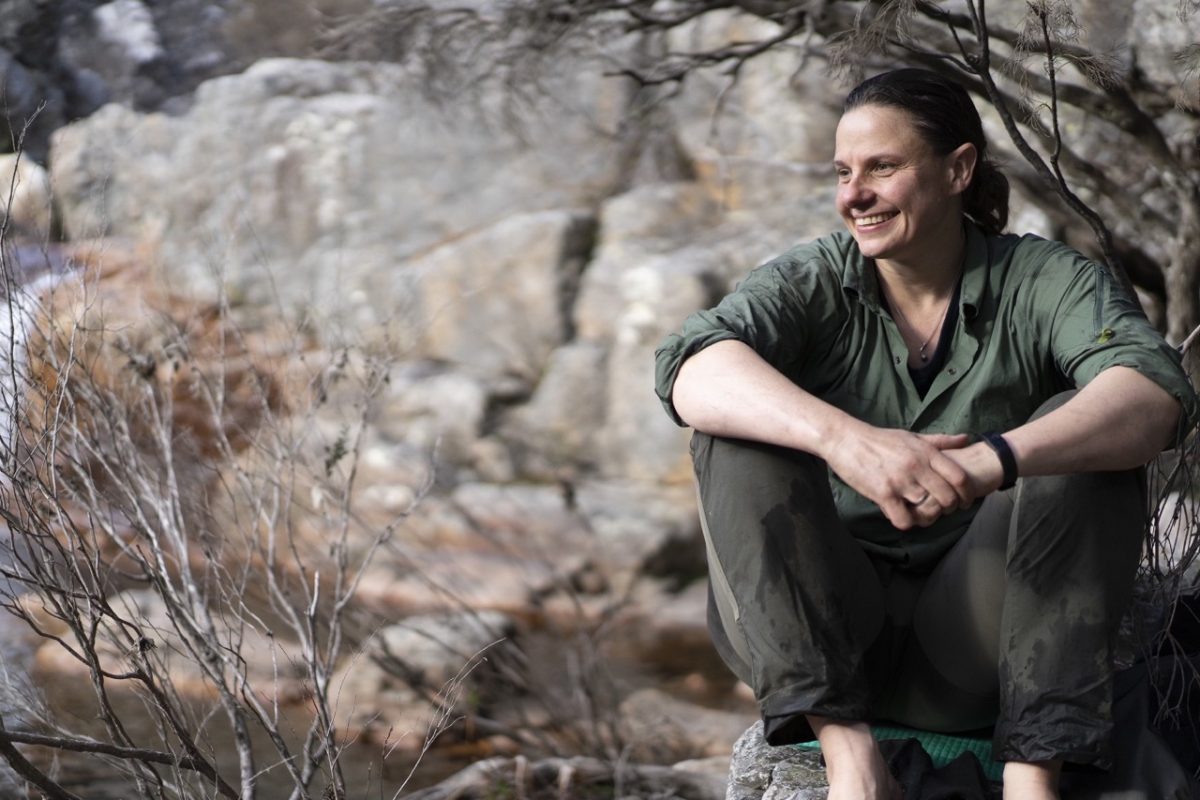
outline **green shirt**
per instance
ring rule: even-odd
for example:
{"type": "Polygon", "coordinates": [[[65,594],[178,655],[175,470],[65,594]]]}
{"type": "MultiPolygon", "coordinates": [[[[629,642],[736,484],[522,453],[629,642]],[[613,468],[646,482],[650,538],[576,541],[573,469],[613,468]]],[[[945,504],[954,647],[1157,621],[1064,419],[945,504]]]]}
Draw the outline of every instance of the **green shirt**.
{"type": "MultiPolygon", "coordinates": [[[[1056,393],[1084,385],[1106,368],[1123,365],[1137,370],[1181,401],[1181,436],[1196,423],[1200,407],[1175,350],[1166,343],[1103,268],[1064,245],[1034,236],[988,236],[968,222],[958,319],[944,366],[923,398],[916,391],[907,368],[908,349],[890,315],[881,308],[876,270],[845,231],[797,247],[759,267],[715,308],[690,315],[679,334],[668,336],[657,351],[656,391],[674,421],[683,425],[671,402],[673,384],[682,362],[718,340],[741,340],[804,390],[873,425],[927,433],[1000,433],[1023,424],[1040,405],[1056,393]]],[[[841,518],[868,552],[916,568],[938,559],[964,531],[978,506],[945,516],[926,529],[901,531],[891,526],[879,508],[831,474],[831,485],[841,518]]]]}

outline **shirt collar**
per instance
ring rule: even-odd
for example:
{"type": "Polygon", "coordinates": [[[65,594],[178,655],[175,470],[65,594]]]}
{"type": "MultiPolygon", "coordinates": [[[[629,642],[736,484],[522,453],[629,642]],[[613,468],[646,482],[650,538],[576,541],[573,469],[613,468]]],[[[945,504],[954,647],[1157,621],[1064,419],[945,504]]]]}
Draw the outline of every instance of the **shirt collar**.
{"type": "MultiPolygon", "coordinates": [[[[961,282],[960,302],[963,319],[969,321],[974,319],[982,302],[988,279],[988,244],[986,236],[976,224],[968,219],[964,219],[965,236],[964,259],[964,270],[961,282]]],[[[851,250],[850,268],[844,272],[842,281],[843,291],[854,295],[868,308],[878,313],[880,309],[878,278],[871,259],[864,258],[851,238],[850,244],[851,250]]]]}
{"type": "Polygon", "coordinates": [[[973,221],[964,220],[966,239],[964,254],[964,270],[961,287],[961,306],[964,319],[968,321],[973,320],[982,304],[987,285],[989,268],[989,248],[987,236],[973,221]]]}

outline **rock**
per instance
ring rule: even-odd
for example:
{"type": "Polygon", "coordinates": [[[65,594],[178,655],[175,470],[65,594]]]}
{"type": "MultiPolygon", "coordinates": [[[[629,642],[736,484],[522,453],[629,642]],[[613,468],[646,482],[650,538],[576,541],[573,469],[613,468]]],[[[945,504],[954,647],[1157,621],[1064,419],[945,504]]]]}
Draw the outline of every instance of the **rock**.
{"type": "Polygon", "coordinates": [[[201,81],[216,74],[241,69],[247,62],[234,52],[226,34],[226,8],[239,0],[157,0],[151,3],[140,0],[70,0],[63,2],[4,0],[0,14],[0,48],[13,56],[26,72],[22,83],[38,88],[31,105],[23,104],[23,94],[10,74],[5,93],[8,117],[17,126],[44,99],[47,103],[27,137],[24,151],[40,162],[46,161],[48,140],[52,132],[67,121],[86,117],[110,100],[142,109],[159,109],[189,92],[201,81]]]}
{"type": "Polygon", "coordinates": [[[21,149],[28,158],[45,163],[50,133],[63,123],[65,102],[62,91],[53,85],[47,76],[25,66],[15,53],[0,45],[0,92],[3,96],[5,124],[0,128],[0,151],[6,152],[21,149]]]}
{"type": "Polygon", "coordinates": [[[664,674],[688,675],[700,696],[715,689],[720,681],[733,682],[732,677],[714,649],[707,627],[707,580],[695,580],[683,591],[670,592],[661,582],[642,579],[634,588],[630,608],[622,616],[623,624],[620,636],[613,639],[621,654],[647,665],[664,674]]]}
{"type": "Polygon", "coordinates": [[[595,480],[581,483],[576,487],[575,502],[595,539],[598,557],[610,573],[630,571],[671,578],[684,582],[704,571],[704,547],[696,511],[694,487],[686,486],[659,486],[635,481],[595,480]]]}
{"type": "Polygon", "coordinates": [[[456,488],[452,494],[454,501],[478,530],[485,531],[489,539],[502,543],[504,549],[550,559],[559,554],[564,546],[569,547],[587,535],[582,520],[569,506],[563,488],[551,485],[527,484],[501,485],[468,482],[456,488]]]}
{"type": "MultiPolygon", "coordinates": [[[[828,76],[823,59],[798,57],[790,48],[778,48],[742,65],[735,83],[723,70],[694,71],[685,84],[675,112],[680,121],[680,139],[685,149],[694,155],[707,151],[733,157],[768,158],[786,162],[827,163],[832,159],[833,135],[846,89],[828,76]]],[[[781,30],[776,24],[736,11],[708,13],[671,32],[670,46],[690,53],[723,47],[734,41],[753,41],[777,35],[781,30]]]]}
{"type": "Polygon", "coordinates": [[[406,545],[433,550],[487,549],[486,541],[475,524],[450,496],[430,493],[423,496],[414,508],[409,509],[404,523],[396,533],[406,545]]]}
{"type": "MultiPolygon", "coordinates": [[[[591,206],[610,189],[617,173],[616,144],[604,131],[620,112],[617,87],[595,74],[565,68],[547,84],[551,97],[536,102],[525,130],[511,131],[477,108],[435,107],[425,101],[410,73],[399,65],[268,59],[237,75],[216,78],[199,86],[187,111],[171,118],[105,110],[56,132],[53,179],[61,194],[65,227],[73,237],[102,228],[150,246],[179,286],[212,291],[216,282],[211,265],[220,262],[223,276],[247,302],[267,302],[278,294],[286,308],[302,310],[316,322],[333,317],[362,330],[384,325],[406,311],[411,288],[396,267],[437,246],[528,212],[591,206]],[[567,111],[555,103],[567,97],[567,111]]],[[[439,346],[461,355],[465,338],[438,337],[439,346]]],[[[493,277],[497,268],[486,259],[471,266],[493,277]]]]}
{"type": "Polygon", "coordinates": [[[822,800],[827,794],[827,783],[819,752],[798,750],[792,747],[770,747],[763,737],[762,722],[755,722],[734,744],[727,800],[783,800],[790,796],[822,800]]]}
{"type": "Polygon", "coordinates": [[[4,199],[6,208],[0,207],[0,223],[7,217],[8,235],[32,242],[45,243],[51,239],[53,214],[49,177],[44,169],[28,157],[19,157],[14,154],[0,155],[0,194],[4,199]]]}
{"type": "Polygon", "coordinates": [[[628,739],[635,752],[646,751],[643,759],[650,757],[661,759],[665,752],[687,753],[706,756],[727,756],[736,741],[752,718],[744,714],[716,710],[679,700],[658,689],[643,689],[633,693],[621,703],[620,712],[628,739]]]}
{"type": "Polygon", "coordinates": [[[606,201],[602,207],[601,234],[597,256],[619,260],[632,255],[671,252],[693,241],[698,234],[709,230],[723,219],[725,210],[703,185],[692,180],[687,182],[653,183],[635,187],[606,201]]]}
{"type": "Polygon", "coordinates": [[[456,679],[460,679],[471,666],[487,656],[488,652],[515,634],[515,624],[511,617],[498,611],[472,611],[421,615],[409,618],[377,633],[367,645],[369,654],[376,662],[397,664],[398,673],[422,686],[436,690],[456,679]]]}
{"type": "Polygon", "coordinates": [[[682,761],[672,765],[672,769],[688,773],[705,780],[709,787],[709,794],[714,798],[723,798],[726,793],[730,760],[730,755],[726,754],[682,761]]]}
{"type": "MultiPolygon", "coordinates": [[[[574,307],[574,325],[579,339],[608,344],[616,339],[618,321],[628,305],[641,299],[638,293],[642,288],[631,275],[648,263],[657,271],[679,275],[681,281],[690,278],[703,282],[707,276],[726,271],[718,259],[711,256],[707,247],[696,242],[718,222],[715,207],[703,187],[693,184],[646,185],[606,201],[601,210],[595,255],[583,276],[579,296],[574,307]]],[[[701,289],[699,298],[688,293],[687,300],[693,302],[707,300],[709,295],[701,289]]]]}
{"type": "MultiPolygon", "coordinates": [[[[600,292],[605,281],[615,288],[616,300],[607,300],[609,324],[581,326],[580,336],[610,338],[605,421],[600,429],[598,455],[602,475],[649,481],[690,482],[691,470],[686,457],[687,432],[679,428],[666,416],[653,392],[654,380],[654,351],[665,334],[677,328],[691,311],[710,305],[713,299],[708,276],[717,270],[713,256],[703,248],[695,247],[664,255],[626,262],[598,261],[592,264],[585,279],[585,293],[600,292]]],[[[580,304],[600,304],[594,297],[581,297],[580,304]]]]}
{"type": "MultiPolygon", "coordinates": [[[[773,238],[769,231],[786,232],[791,241],[813,238],[841,226],[831,202],[834,182],[831,165],[834,136],[845,92],[850,88],[830,76],[822,59],[799,59],[781,47],[743,64],[735,83],[723,70],[699,71],[690,76],[674,106],[681,145],[692,162],[699,185],[735,220],[758,231],[758,237],[773,238]]],[[[672,42],[686,51],[721,48],[731,41],[752,41],[778,34],[778,25],[734,10],[705,14],[672,33],[672,42]]],[[[737,262],[742,273],[774,253],[781,243],[771,242],[763,252],[742,251],[737,262]]]]}
{"type": "Polygon", "coordinates": [[[488,658],[514,630],[511,618],[496,612],[460,611],[416,616],[377,632],[364,645],[362,652],[342,666],[331,679],[337,701],[334,717],[339,727],[384,738],[408,750],[419,748],[437,726],[440,717],[448,721],[479,700],[469,698],[481,684],[480,679],[487,670],[488,658]]]}
{"type": "Polygon", "coordinates": [[[39,0],[4,0],[2,8],[4,13],[0,15],[0,46],[10,47],[18,41],[22,29],[37,19],[40,4],[39,0]]]}
{"type": "Polygon", "coordinates": [[[696,759],[690,759],[673,764],[672,768],[679,769],[696,773],[715,776],[721,778],[722,786],[726,783],[731,762],[731,753],[696,759]]]}
{"type": "Polygon", "coordinates": [[[409,369],[392,370],[390,381],[380,402],[380,412],[375,424],[380,434],[392,442],[401,442],[412,448],[434,454],[442,461],[462,463],[468,461],[472,447],[481,435],[488,399],[486,388],[480,380],[462,372],[435,366],[414,365],[409,369]]]}
{"type": "MultiPolygon", "coordinates": [[[[813,164],[736,156],[710,156],[697,158],[697,173],[707,190],[729,209],[729,222],[737,227],[748,228],[751,234],[769,241],[783,231],[791,242],[815,238],[844,227],[835,207],[835,179],[832,167],[829,163],[813,164]]],[[[768,255],[749,252],[750,263],[744,264],[743,273],[765,258],[776,254],[777,244],[768,255]]]]}
{"type": "Polygon", "coordinates": [[[421,355],[453,363],[493,384],[515,383],[527,391],[540,376],[553,349],[565,342],[569,334],[568,310],[573,302],[578,273],[591,248],[593,221],[586,215],[557,210],[510,217],[486,229],[446,245],[404,266],[420,299],[414,335],[421,355]]]}
{"type": "Polygon", "coordinates": [[[1124,66],[1136,65],[1143,78],[1177,89],[1179,101],[1195,108],[1200,104],[1200,94],[1195,87],[1194,72],[1183,68],[1186,64],[1178,59],[1200,40],[1200,18],[1195,8],[1166,0],[1137,0],[1127,9],[1116,10],[1104,4],[1093,2],[1094,11],[1090,16],[1105,19],[1104,29],[1109,41],[1117,39],[1131,50],[1129,60],[1124,66]]]}
{"type": "Polygon", "coordinates": [[[92,11],[99,38],[119,50],[123,56],[136,65],[147,64],[163,56],[164,51],[151,13],[140,0],[113,0],[92,11]]]}
{"type": "Polygon", "coordinates": [[[561,583],[562,577],[554,565],[541,559],[527,558],[500,553],[453,550],[430,552],[414,548],[396,548],[391,557],[378,559],[363,577],[356,595],[362,606],[380,614],[394,616],[464,609],[501,611],[515,617],[533,620],[542,617],[537,599],[561,583]]]}
{"type": "Polygon", "coordinates": [[[559,347],[550,354],[545,370],[528,402],[520,405],[507,414],[502,425],[502,437],[515,453],[522,474],[541,480],[569,480],[593,467],[598,458],[595,437],[596,427],[605,415],[605,388],[607,380],[607,348],[595,342],[575,341],[559,347]]]}
{"type": "Polygon", "coordinates": [[[171,151],[179,135],[179,122],[160,114],[140,115],[120,105],[109,104],[87,120],[55,131],[52,143],[54,152],[50,172],[66,236],[75,240],[91,239],[116,233],[133,242],[158,242],[170,226],[171,216],[169,209],[178,201],[168,189],[180,178],[172,175],[171,151]],[[122,162],[132,158],[134,153],[139,153],[137,172],[121,169],[122,162]],[[80,137],[85,124],[88,136],[80,137]],[[148,197],[156,198],[155,203],[146,203],[148,197]]]}

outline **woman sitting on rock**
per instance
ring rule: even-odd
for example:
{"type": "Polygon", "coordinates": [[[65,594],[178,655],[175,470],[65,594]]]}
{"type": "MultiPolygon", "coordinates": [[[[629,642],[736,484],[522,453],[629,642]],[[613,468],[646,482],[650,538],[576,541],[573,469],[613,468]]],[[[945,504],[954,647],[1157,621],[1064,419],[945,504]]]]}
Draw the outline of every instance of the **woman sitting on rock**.
{"type": "Polygon", "coordinates": [[[1199,407],[1177,357],[1103,268],[1058,242],[1001,233],[1007,220],[1008,183],[989,160],[978,114],[964,88],[930,71],[905,69],[870,78],[850,93],[836,135],[837,209],[848,229],[795,248],[757,269],[715,308],[694,314],[658,351],[657,391],[677,423],[691,425],[710,569],[710,628],[725,662],[755,691],[771,745],[818,738],[827,763],[831,799],[899,797],[867,723],[882,719],[943,733],[994,726],[994,757],[1004,762],[1004,796],[1024,800],[1057,797],[1061,766],[1110,764],[1112,653],[1116,629],[1130,599],[1145,528],[1144,464],[1194,425],[1199,407]]]}

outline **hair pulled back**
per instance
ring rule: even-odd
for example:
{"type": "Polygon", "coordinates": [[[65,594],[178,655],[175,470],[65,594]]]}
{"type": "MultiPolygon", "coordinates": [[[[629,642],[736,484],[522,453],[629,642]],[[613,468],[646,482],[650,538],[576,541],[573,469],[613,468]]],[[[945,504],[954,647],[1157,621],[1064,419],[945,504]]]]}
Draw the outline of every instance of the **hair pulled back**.
{"type": "Polygon", "coordinates": [[[845,100],[843,113],[868,105],[890,106],[906,112],[913,121],[916,129],[937,154],[946,155],[964,143],[973,144],[978,155],[971,183],[963,194],[964,212],[989,233],[1001,233],[1008,223],[1009,182],[988,156],[987,145],[979,115],[965,88],[958,83],[928,69],[906,68],[883,73],[867,79],[852,90],[845,100]]]}

